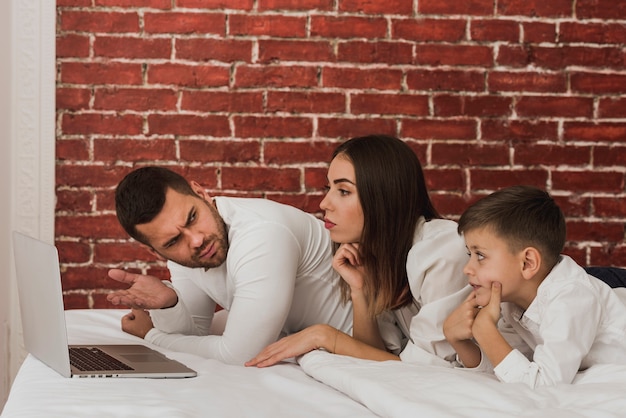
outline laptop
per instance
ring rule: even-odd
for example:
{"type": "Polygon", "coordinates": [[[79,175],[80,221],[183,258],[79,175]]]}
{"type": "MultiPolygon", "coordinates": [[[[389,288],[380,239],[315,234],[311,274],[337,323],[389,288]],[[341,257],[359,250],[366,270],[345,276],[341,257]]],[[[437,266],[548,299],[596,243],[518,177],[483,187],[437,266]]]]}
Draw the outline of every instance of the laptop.
{"type": "Polygon", "coordinates": [[[184,365],[142,344],[120,345],[68,345],[58,253],[56,247],[18,232],[13,231],[13,246],[25,349],[39,360],[65,377],[81,377],[104,378],[109,377],[174,378],[195,377],[196,372],[184,365]],[[85,360],[85,356],[98,356],[102,358],[85,360]]]}

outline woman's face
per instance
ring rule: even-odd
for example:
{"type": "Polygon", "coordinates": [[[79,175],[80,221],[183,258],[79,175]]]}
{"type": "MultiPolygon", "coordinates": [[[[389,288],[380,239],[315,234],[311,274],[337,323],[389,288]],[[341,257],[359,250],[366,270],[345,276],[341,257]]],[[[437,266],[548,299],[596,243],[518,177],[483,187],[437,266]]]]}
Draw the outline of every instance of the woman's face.
{"type": "Polygon", "coordinates": [[[356,243],[360,241],[364,225],[364,217],[359,198],[356,182],[354,166],[348,158],[340,154],[331,161],[327,174],[328,183],[326,195],[320,204],[320,208],[325,212],[324,217],[325,226],[330,232],[331,239],[338,243],[356,243]]]}

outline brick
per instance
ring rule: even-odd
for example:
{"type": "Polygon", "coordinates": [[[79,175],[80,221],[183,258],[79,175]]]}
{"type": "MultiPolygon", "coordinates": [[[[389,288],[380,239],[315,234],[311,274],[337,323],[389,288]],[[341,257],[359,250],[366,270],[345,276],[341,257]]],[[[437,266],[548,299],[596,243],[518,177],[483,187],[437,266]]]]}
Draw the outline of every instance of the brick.
{"type": "Polygon", "coordinates": [[[215,39],[191,38],[189,39],[176,39],[175,49],[177,58],[192,61],[206,61],[230,63],[242,61],[245,62],[250,62],[252,57],[252,42],[248,40],[230,39],[215,39]]]}
{"type": "Polygon", "coordinates": [[[527,45],[517,45],[501,45],[498,50],[495,60],[498,65],[513,68],[525,68],[532,64],[532,52],[527,45]]]}
{"type": "Polygon", "coordinates": [[[552,186],[553,190],[572,190],[576,191],[583,190],[587,192],[599,192],[616,193],[624,191],[624,172],[610,172],[606,171],[600,172],[578,171],[552,171],[552,186]]]}
{"type": "Polygon", "coordinates": [[[607,0],[577,0],[575,12],[578,19],[626,19],[626,5],[623,1],[607,0]]]}
{"type": "Polygon", "coordinates": [[[289,67],[271,66],[257,66],[253,67],[247,66],[238,66],[235,75],[234,87],[238,88],[255,87],[273,87],[277,88],[282,87],[315,87],[318,83],[318,77],[316,67],[294,66],[289,67]]]}
{"type": "Polygon", "coordinates": [[[517,15],[535,17],[573,17],[572,0],[553,0],[549,1],[541,0],[499,0],[497,3],[497,13],[501,15],[517,15]]]}
{"type": "Polygon", "coordinates": [[[604,74],[596,73],[572,72],[570,76],[571,89],[575,92],[599,94],[624,93],[626,92],[626,75],[618,74],[604,74]]]}
{"type": "Polygon", "coordinates": [[[487,41],[494,42],[498,41],[515,42],[520,42],[520,24],[517,22],[512,20],[486,19],[478,19],[471,21],[470,32],[471,39],[477,41],[487,41]]]}
{"type": "Polygon", "coordinates": [[[312,119],[303,117],[281,117],[249,116],[234,116],[235,136],[243,138],[288,138],[307,137],[311,136],[313,129],[312,119]]]}
{"type": "Polygon", "coordinates": [[[83,160],[85,161],[90,159],[90,144],[88,140],[82,138],[78,139],[60,139],[58,138],[55,144],[56,158],[61,161],[66,160],[70,160],[78,161],[83,160]]]}
{"type": "Polygon", "coordinates": [[[267,198],[274,201],[295,207],[313,215],[321,218],[323,215],[319,207],[320,202],[323,198],[320,194],[319,196],[307,194],[278,194],[268,193],[267,198]]]}
{"type": "Polygon", "coordinates": [[[322,117],[318,119],[318,133],[320,137],[325,137],[335,139],[346,139],[359,136],[368,135],[374,133],[393,135],[397,135],[397,128],[395,119],[367,117],[368,118],[346,118],[334,117],[328,118],[322,117]]]}
{"type": "Polygon", "coordinates": [[[508,145],[503,144],[499,145],[453,144],[433,144],[431,152],[431,163],[435,165],[443,165],[478,166],[484,167],[493,166],[502,166],[510,164],[509,149],[508,145]]]}
{"type": "Polygon", "coordinates": [[[449,117],[458,116],[499,117],[511,116],[512,107],[512,98],[508,97],[488,95],[489,96],[473,96],[451,95],[438,95],[433,97],[434,116],[441,116],[449,117]]]}
{"type": "Polygon", "coordinates": [[[186,110],[206,112],[250,113],[262,112],[264,108],[262,92],[244,92],[231,90],[227,91],[209,91],[185,90],[182,94],[181,104],[180,105],[182,110],[186,110]]]}
{"type": "Polygon", "coordinates": [[[91,90],[84,88],[70,88],[56,87],[56,106],[57,110],[61,109],[70,110],[75,110],[88,109],[90,104],[91,94],[91,90]]]}
{"type": "Polygon", "coordinates": [[[626,97],[608,97],[604,98],[600,98],[598,108],[598,118],[623,118],[626,114],[626,97]]]}
{"type": "Polygon", "coordinates": [[[610,197],[592,197],[593,207],[593,215],[600,217],[615,217],[622,218],[626,216],[626,200],[622,194],[622,196],[610,197]]]}
{"type": "Polygon", "coordinates": [[[95,197],[95,207],[97,211],[115,211],[114,190],[112,189],[108,190],[99,190],[94,193],[95,197]]]}
{"type": "Polygon", "coordinates": [[[479,167],[474,168],[470,168],[470,182],[472,190],[483,190],[492,192],[501,188],[519,184],[523,184],[545,189],[547,184],[548,174],[546,170],[526,168],[519,170],[518,169],[508,170],[495,169],[493,170],[486,170],[479,167]]]}
{"type": "Polygon", "coordinates": [[[55,221],[55,233],[57,237],[69,236],[87,239],[121,238],[125,237],[125,233],[119,224],[115,215],[74,216],[64,216],[57,214],[55,221]]]}
{"type": "Polygon", "coordinates": [[[438,211],[443,217],[450,219],[456,218],[457,221],[459,215],[465,211],[469,204],[460,192],[454,193],[434,193],[430,193],[431,200],[438,211]]]}
{"type": "Polygon", "coordinates": [[[263,146],[264,150],[264,159],[267,164],[280,164],[278,165],[324,161],[330,161],[333,152],[337,144],[325,142],[298,142],[276,141],[266,141],[263,146]]]}
{"type": "Polygon", "coordinates": [[[137,12],[108,12],[86,11],[77,11],[63,10],[59,15],[59,26],[62,31],[90,32],[97,33],[139,33],[139,17],[137,12]]]}
{"type": "Polygon", "coordinates": [[[214,137],[227,137],[231,135],[230,125],[227,117],[219,115],[203,116],[180,114],[154,114],[147,117],[149,135],[202,135],[214,137]]]}
{"type": "Polygon", "coordinates": [[[161,161],[176,160],[176,145],[174,141],[170,139],[132,140],[118,139],[96,139],[94,142],[94,160],[109,163],[114,163],[122,161],[130,161],[134,162],[149,161],[161,161]]]}
{"type": "Polygon", "coordinates": [[[580,265],[583,266],[587,264],[587,248],[585,247],[581,248],[577,247],[573,247],[566,242],[566,245],[562,253],[569,256],[576,262],[580,265]]]}
{"type": "Polygon", "coordinates": [[[591,159],[592,147],[576,146],[527,143],[523,142],[514,145],[514,158],[513,156],[514,165],[529,166],[545,165],[546,166],[585,166],[591,163],[591,159]]]}
{"type": "Polygon", "coordinates": [[[438,168],[436,169],[424,168],[424,174],[427,187],[429,191],[450,191],[457,192],[465,189],[466,179],[463,171],[456,169],[444,169],[438,168]]]}
{"type": "Polygon", "coordinates": [[[397,39],[402,39],[414,41],[423,41],[432,42],[436,41],[445,42],[458,42],[466,39],[466,28],[467,24],[465,20],[457,19],[432,19],[423,18],[419,19],[412,19],[392,20],[392,38],[397,39]]]}
{"type": "Polygon", "coordinates": [[[374,14],[391,14],[395,15],[399,14],[406,15],[411,15],[413,11],[412,2],[404,0],[388,0],[384,2],[374,1],[350,0],[342,0],[338,6],[339,12],[374,14]]]}
{"type": "Polygon", "coordinates": [[[267,95],[267,112],[311,113],[323,114],[330,113],[341,113],[346,112],[346,95],[342,93],[337,93],[331,92],[327,93],[323,92],[314,92],[270,91],[267,95]]]}
{"type": "Polygon", "coordinates": [[[353,38],[356,32],[363,37],[368,39],[379,38],[384,38],[387,33],[387,23],[385,19],[380,17],[360,16],[332,16],[322,15],[318,16],[314,15],[310,17],[310,37],[335,38],[353,38]]]}
{"type": "Polygon", "coordinates": [[[562,137],[567,141],[578,141],[580,140],[598,142],[599,141],[609,141],[626,143],[626,123],[602,123],[580,122],[565,122],[563,128],[564,132],[562,137]]]}
{"type": "Polygon", "coordinates": [[[338,47],[337,59],[339,62],[362,63],[385,63],[389,65],[400,64],[410,64],[413,60],[413,55],[412,46],[407,43],[381,41],[375,42],[350,41],[339,42],[338,47]]]}
{"type": "Polygon", "coordinates": [[[300,179],[301,173],[299,169],[283,168],[247,167],[224,167],[222,170],[222,186],[224,189],[247,190],[275,191],[288,192],[290,191],[295,192],[300,191],[300,179]]]}
{"type": "Polygon", "coordinates": [[[56,202],[55,211],[62,212],[70,212],[74,213],[83,212],[89,212],[92,208],[92,195],[89,191],[79,190],[62,190],[56,189],[56,202]]]}
{"type": "Polygon", "coordinates": [[[587,197],[583,197],[579,194],[573,194],[575,195],[562,196],[554,195],[552,196],[559,207],[560,207],[566,218],[569,217],[586,217],[591,215],[591,198],[587,197]]]}
{"type": "Polygon", "coordinates": [[[109,267],[96,267],[91,265],[89,266],[66,266],[62,274],[62,289],[66,291],[88,289],[120,289],[128,287],[127,285],[117,282],[109,278],[107,274],[109,267]]]}
{"type": "Polygon", "coordinates": [[[324,67],[322,70],[322,87],[335,87],[356,89],[400,90],[403,76],[402,70],[398,70],[385,68],[368,69],[362,68],[346,68],[324,67]]]}
{"type": "Polygon", "coordinates": [[[226,67],[221,67],[210,65],[195,65],[173,64],[148,64],[147,79],[149,84],[156,84],[180,86],[191,87],[207,87],[228,86],[230,78],[229,69],[226,67]]]}
{"type": "Polygon", "coordinates": [[[206,13],[196,12],[192,13],[184,12],[173,12],[169,11],[164,13],[151,13],[149,12],[144,14],[144,31],[151,34],[154,33],[158,34],[162,33],[177,34],[209,34],[226,36],[226,15],[221,13],[206,13]]]}
{"type": "Polygon", "coordinates": [[[566,22],[560,23],[559,34],[559,42],[570,43],[578,43],[617,44],[622,44],[626,43],[626,26],[619,24],[592,23],[566,22]]]}
{"type": "Polygon", "coordinates": [[[420,0],[418,3],[418,14],[453,15],[474,15],[478,16],[487,15],[492,15],[494,11],[493,0],[486,0],[458,1],[425,0],[424,0],[420,0]]]}
{"type": "Polygon", "coordinates": [[[590,265],[601,266],[614,266],[624,268],[626,267],[626,247],[622,244],[607,246],[609,245],[604,245],[601,247],[592,247],[590,253],[590,265]]]}
{"type": "Polygon", "coordinates": [[[240,14],[233,14],[229,16],[229,35],[236,36],[263,36],[278,37],[301,38],[306,37],[306,17],[302,16],[266,15],[240,14]]]}
{"type": "Polygon", "coordinates": [[[475,120],[442,120],[420,119],[406,119],[402,121],[402,137],[417,139],[475,139],[477,136],[477,128],[475,120]]]}
{"type": "Polygon", "coordinates": [[[59,254],[59,259],[66,263],[86,263],[91,261],[91,248],[88,243],[84,242],[61,241],[57,240],[55,243],[59,254]]]}
{"type": "Polygon", "coordinates": [[[204,9],[221,9],[244,10],[248,11],[252,9],[255,0],[176,0],[176,6],[181,8],[204,9]]]}
{"type": "Polygon", "coordinates": [[[329,11],[334,9],[334,0],[300,0],[296,2],[292,0],[258,0],[258,8],[260,11],[273,10],[301,10],[312,11],[310,10],[329,11]]]}
{"type": "Polygon", "coordinates": [[[502,91],[539,92],[547,92],[556,93],[565,92],[567,80],[565,75],[561,73],[529,72],[522,71],[517,72],[493,71],[487,74],[487,80],[488,90],[493,92],[502,91]]]}
{"type": "Polygon", "coordinates": [[[81,58],[85,58],[89,57],[90,51],[90,42],[89,37],[86,36],[69,34],[64,36],[56,36],[56,58],[67,58],[72,57],[81,58]]]}
{"type": "Polygon", "coordinates": [[[135,241],[121,243],[113,242],[100,242],[94,245],[94,262],[99,263],[120,264],[118,263],[132,262],[138,260],[142,260],[142,262],[149,262],[158,260],[157,256],[147,250],[147,248],[135,241]]]}
{"type": "Polygon", "coordinates": [[[171,0],[95,0],[94,4],[97,6],[114,7],[126,7],[124,8],[142,7],[154,9],[171,9],[172,5],[171,0]]]}
{"type": "MultiPolygon", "coordinates": [[[[324,194],[324,187],[328,184],[327,175],[327,167],[322,168],[316,167],[304,167],[304,185],[306,192],[311,193],[315,193],[324,194]]],[[[330,157],[325,161],[330,161],[330,157]]],[[[338,144],[334,144],[335,148],[338,144]]],[[[316,210],[320,209],[318,207],[316,210]]]]}
{"type": "Polygon", "coordinates": [[[219,141],[213,140],[209,141],[205,140],[179,140],[180,154],[180,160],[191,162],[214,163],[229,163],[231,164],[241,162],[260,162],[260,156],[261,144],[257,141],[219,141]]]}
{"type": "Polygon", "coordinates": [[[492,47],[477,45],[466,45],[422,44],[416,46],[416,51],[415,64],[430,65],[473,66],[492,67],[494,59],[492,47]]]}
{"type": "Polygon", "coordinates": [[[598,47],[576,46],[561,46],[557,47],[532,47],[532,63],[539,67],[554,69],[563,69],[572,66],[582,66],[592,68],[612,68],[623,69],[625,55],[620,47],[598,47]]]}
{"type": "Polygon", "coordinates": [[[170,40],[160,38],[156,39],[152,39],[129,37],[96,37],[93,48],[95,57],[134,59],[166,59],[170,58],[172,50],[170,40]]]}
{"type": "Polygon", "coordinates": [[[351,96],[351,102],[350,106],[352,114],[400,114],[416,116],[424,116],[429,114],[429,110],[428,97],[423,95],[399,94],[356,94],[351,96]]]}
{"type": "Polygon", "coordinates": [[[526,96],[517,100],[515,108],[518,115],[522,117],[580,117],[593,118],[593,98],[583,97],[536,96],[526,96]]]}
{"type": "Polygon", "coordinates": [[[522,22],[523,32],[523,43],[538,43],[547,42],[552,43],[556,42],[557,36],[556,23],[537,21],[531,21],[529,22],[522,22]]]}
{"type": "Polygon", "coordinates": [[[84,188],[87,187],[115,187],[131,169],[119,166],[100,166],[92,165],[88,166],[78,165],[71,165],[67,164],[61,165],[57,164],[56,171],[56,184],[68,187],[84,188]]]}
{"type": "Polygon", "coordinates": [[[62,115],[61,132],[66,135],[71,134],[83,134],[87,135],[100,134],[120,134],[129,135],[141,133],[143,121],[141,117],[136,115],[118,115],[95,113],[85,113],[83,114],[66,114],[62,115]]]}
{"type": "Polygon", "coordinates": [[[614,243],[623,241],[624,235],[624,222],[595,222],[591,223],[587,222],[569,221],[567,224],[567,234],[568,240],[581,241],[612,242],[614,243]]]}
{"type": "Polygon", "coordinates": [[[155,88],[151,89],[141,88],[101,88],[94,91],[94,109],[109,110],[117,110],[121,111],[126,110],[145,111],[149,110],[164,111],[174,111],[176,107],[178,96],[175,90],[171,89],[163,89],[155,88]]]}
{"type": "Polygon", "coordinates": [[[484,71],[479,71],[469,70],[465,71],[457,70],[409,70],[407,73],[407,85],[409,89],[415,90],[438,91],[454,91],[477,92],[484,91],[486,86],[485,81],[485,75],[484,71]]]}
{"type": "Polygon", "coordinates": [[[313,62],[323,61],[326,62],[333,62],[336,60],[332,45],[328,41],[290,40],[259,40],[259,61],[262,63],[268,63],[278,61],[290,61],[313,62]]]}
{"type": "Polygon", "coordinates": [[[623,167],[626,166],[626,147],[622,146],[621,147],[601,146],[597,145],[593,147],[593,160],[594,166],[619,166],[623,167]]]}
{"type": "Polygon", "coordinates": [[[81,309],[86,309],[90,308],[89,303],[89,295],[82,293],[74,293],[70,294],[63,294],[64,310],[81,309]]]}
{"type": "Polygon", "coordinates": [[[516,142],[526,142],[533,143],[542,140],[550,140],[554,141],[558,139],[558,124],[554,122],[531,120],[500,120],[491,119],[482,121],[481,126],[482,139],[487,140],[512,140],[516,142]]]}
{"type": "Polygon", "coordinates": [[[142,83],[142,69],[141,64],[112,62],[100,63],[62,62],[60,66],[60,82],[68,84],[79,84],[100,85],[104,84],[121,85],[137,85],[142,83]]]}

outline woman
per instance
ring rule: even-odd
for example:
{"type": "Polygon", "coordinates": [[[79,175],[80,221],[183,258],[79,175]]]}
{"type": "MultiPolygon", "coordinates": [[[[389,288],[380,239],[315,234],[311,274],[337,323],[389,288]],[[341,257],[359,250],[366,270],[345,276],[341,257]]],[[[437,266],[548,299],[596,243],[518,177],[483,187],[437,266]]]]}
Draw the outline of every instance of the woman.
{"type": "Polygon", "coordinates": [[[333,266],[343,279],[342,290],[344,300],[352,302],[354,313],[353,336],[346,334],[324,324],[314,325],[298,333],[286,337],[267,347],[245,365],[261,367],[320,348],[334,353],[375,360],[401,360],[425,363],[450,365],[456,355],[446,341],[442,331],[443,322],[452,309],[464,300],[470,290],[462,270],[468,256],[462,239],[457,235],[455,222],[441,219],[430,200],[419,160],[410,147],[398,138],[385,136],[365,136],[346,141],[335,150],[328,171],[328,191],[320,205],[325,214],[324,221],[332,239],[338,246],[333,259],[333,266]]]}

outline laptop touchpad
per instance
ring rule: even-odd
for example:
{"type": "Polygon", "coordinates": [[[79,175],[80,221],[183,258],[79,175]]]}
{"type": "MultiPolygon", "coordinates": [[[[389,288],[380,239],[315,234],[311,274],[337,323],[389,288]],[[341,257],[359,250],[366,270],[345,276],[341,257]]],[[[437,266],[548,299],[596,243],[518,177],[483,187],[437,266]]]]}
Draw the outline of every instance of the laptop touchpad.
{"type": "Polygon", "coordinates": [[[132,362],[161,362],[163,359],[163,357],[156,354],[148,353],[144,353],[146,354],[126,354],[122,356],[132,362]]]}

